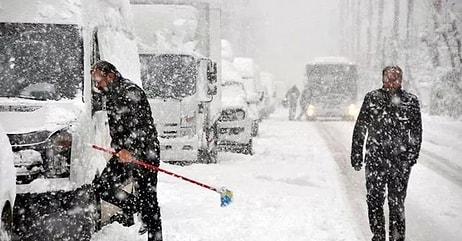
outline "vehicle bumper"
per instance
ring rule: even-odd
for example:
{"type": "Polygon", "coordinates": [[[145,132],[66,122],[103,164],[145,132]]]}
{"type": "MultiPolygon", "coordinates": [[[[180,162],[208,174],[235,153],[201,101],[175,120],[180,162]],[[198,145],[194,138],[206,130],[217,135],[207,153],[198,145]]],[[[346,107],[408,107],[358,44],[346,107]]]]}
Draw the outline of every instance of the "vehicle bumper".
{"type": "Polygon", "coordinates": [[[238,144],[248,144],[251,138],[251,124],[250,119],[246,121],[240,121],[220,122],[218,125],[218,137],[219,143],[218,141],[219,146],[233,145],[238,144]]]}
{"type": "Polygon", "coordinates": [[[160,146],[160,154],[161,160],[166,162],[177,161],[182,161],[193,162],[197,161],[198,155],[198,150],[199,142],[197,137],[192,138],[159,138],[160,146]]]}

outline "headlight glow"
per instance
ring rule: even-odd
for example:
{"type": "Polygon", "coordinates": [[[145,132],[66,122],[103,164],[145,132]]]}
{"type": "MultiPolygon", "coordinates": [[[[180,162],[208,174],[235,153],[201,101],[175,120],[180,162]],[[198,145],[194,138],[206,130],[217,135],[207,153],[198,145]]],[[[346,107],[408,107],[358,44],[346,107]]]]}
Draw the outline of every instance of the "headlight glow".
{"type": "Polygon", "coordinates": [[[348,108],[348,114],[349,116],[353,116],[356,117],[359,113],[358,109],[355,104],[350,104],[348,108]]]}
{"type": "Polygon", "coordinates": [[[313,105],[309,105],[306,111],[307,115],[311,117],[312,116],[314,116],[315,111],[315,107],[313,105]]]}

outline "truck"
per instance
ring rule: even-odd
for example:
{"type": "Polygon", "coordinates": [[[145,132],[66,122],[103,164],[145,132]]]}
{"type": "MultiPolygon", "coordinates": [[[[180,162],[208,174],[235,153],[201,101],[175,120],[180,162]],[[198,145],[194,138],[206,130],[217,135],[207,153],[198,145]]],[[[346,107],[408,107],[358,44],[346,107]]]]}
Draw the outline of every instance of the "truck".
{"type": "Polygon", "coordinates": [[[161,148],[161,160],[165,162],[192,162],[217,163],[217,133],[216,124],[219,115],[212,106],[221,99],[217,98],[217,74],[216,63],[209,59],[189,54],[170,54],[140,53],[141,69],[141,79],[153,112],[161,148]]]}
{"type": "Polygon", "coordinates": [[[358,113],[357,103],[358,81],[357,65],[344,57],[330,56],[316,58],[312,63],[306,65],[306,82],[304,88],[300,97],[306,105],[304,107],[305,115],[308,120],[354,120],[358,113]]]}
{"type": "Polygon", "coordinates": [[[128,0],[105,1],[101,0],[64,1],[56,0],[43,1],[37,0],[25,0],[11,1],[1,0],[0,5],[0,78],[0,121],[7,135],[13,151],[16,174],[16,188],[17,192],[13,214],[13,238],[20,240],[90,240],[91,236],[101,225],[101,204],[91,186],[92,181],[105,167],[107,156],[91,150],[90,143],[109,147],[110,140],[103,100],[91,83],[90,66],[99,59],[104,59],[114,64],[124,76],[136,82],[140,82],[140,66],[136,41],[134,37],[128,0]]]}
{"type": "Polygon", "coordinates": [[[208,1],[140,1],[132,0],[131,2],[140,54],[141,72],[141,78],[143,87],[146,91],[158,132],[161,149],[161,161],[171,163],[188,164],[197,162],[202,163],[217,163],[218,143],[217,123],[221,113],[221,80],[219,58],[220,51],[219,24],[219,6],[208,1]]]}

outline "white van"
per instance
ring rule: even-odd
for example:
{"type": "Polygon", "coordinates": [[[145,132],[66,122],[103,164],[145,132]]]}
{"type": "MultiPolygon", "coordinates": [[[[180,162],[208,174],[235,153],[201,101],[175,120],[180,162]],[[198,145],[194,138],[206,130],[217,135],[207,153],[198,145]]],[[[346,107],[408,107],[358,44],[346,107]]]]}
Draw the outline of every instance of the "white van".
{"type": "Polygon", "coordinates": [[[242,78],[242,82],[244,86],[247,97],[247,102],[249,103],[249,107],[251,108],[253,120],[252,121],[252,136],[257,136],[259,129],[259,124],[262,120],[263,116],[260,114],[264,113],[261,111],[263,106],[261,102],[262,98],[261,93],[258,92],[257,87],[257,75],[256,64],[252,58],[244,57],[235,57],[233,61],[234,66],[240,74],[242,78]]]}
{"type": "Polygon", "coordinates": [[[22,241],[39,237],[43,240],[70,239],[89,240],[99,221],[98,203],[90,186],[95,176],[102,171],[105,166],[107,156],[92,150],[90,144],[96,144],[108,147],[110,142],[106,118],[99,96],[93,90],[90,74],[90,66],[97,60],[104,59],[114,64],[124,76],[141,85],[140,76],[140,68],[136,42],[132,33],[130,7],[129,0],[78,0],[72,1],[50,0],[46,1],[34,0],[20,0],[14,1],[0,0],[0,7],[0,105],[0,122],[7,134],[14,152],[17,175],[17,194],[14,212],[14,232],[22,241]],[[68,212],[71,209],[83,212],[68,212]]]}
{"type": "Polygon", "coordinates": [[[0,208],[1,212],[0,231],[0,240],[10,240],[13,226],[13,207],[15,202],[16,192],[16,185],[15,180],[16,180],[14,164],[13,154],[9,140],[1,125],[0,126],[0,208]]]}

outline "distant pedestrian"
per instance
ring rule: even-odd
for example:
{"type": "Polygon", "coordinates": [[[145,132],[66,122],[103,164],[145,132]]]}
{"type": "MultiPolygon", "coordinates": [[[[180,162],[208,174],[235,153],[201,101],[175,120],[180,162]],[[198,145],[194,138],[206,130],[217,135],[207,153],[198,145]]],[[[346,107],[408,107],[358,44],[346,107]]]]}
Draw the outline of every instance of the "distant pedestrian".
{"type": "Polygon", "coordinates": [[[310,106],[312,99],[312,89],[307,86],[305,86],[300,97],[300,102],[299,100],[300,106],[300,112],[297,118],[297,120],[301,120],[301,117],[304,116],[306,120],[309,120],[310,116],[309,118],[307,111],[308,111],[309,104],[310,106]]]}
{"type": "Polygon", "coordinates": [[[288,102],[289,110],[289,120],[294,120],[295,115],[296,113],[297,103],[298,97],[299,99],[300,92],[295,84],[294,86],[292,87],[287,91],[286,96],[285,96],[288,102]]]}
{"type": "Polygon", "coordinates": [[[402,80],[402,70],[397,66],[388,66],[382,71],[383,87],[366,94],[358,117],[355,125],[352,140],[351,163],[355,170],[360,171],[363,161],[363,148],[365,144],[365,169],[369,223],[373,236],[372,241],[385,241],[386,233],[385,224],[384,207],[386,188],[388,192],[389,219],[389,241],[405,241],[405,200],[411,168],[417,161],[421,147],[422,135],[422,123],[418,97],[401,88],[402,80]]]}
{"type": "Polygon", "coordinates": [[[140,211],[142,223],[140,234],[148,232],[148,241],[162,241],[162,232],[160,210],[157,198],[157,171],[149,170],[131,163],[135,158],[152,165],[159,166],[159,144],[150,106],[143,90],[131,81],[122,77],[114,65],[106,61],[99,61],[92,66],[91,75],[96,84],[96,86],[107,99],[106,104],[111,141],[111,145],[118,154],[111,158],[100,176],[94,180],[95,191],[102,199],[121,208],[122,212],[113,217],[113,220],[120,222],[127,227],[134,224],[133,215],[140,211]],[[122,188],[130,178],[134,179],[137,194],[125,192],[122,188]]]}

